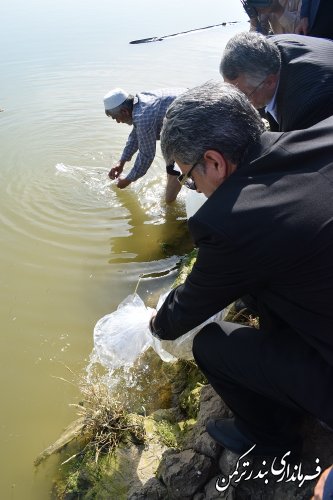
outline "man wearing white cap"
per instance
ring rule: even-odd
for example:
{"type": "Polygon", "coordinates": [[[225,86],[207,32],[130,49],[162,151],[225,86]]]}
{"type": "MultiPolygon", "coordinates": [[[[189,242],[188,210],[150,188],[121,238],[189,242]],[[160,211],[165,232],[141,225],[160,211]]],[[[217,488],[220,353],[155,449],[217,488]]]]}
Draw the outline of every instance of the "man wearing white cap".
{"type": "MultiPolygon", "coordinates": [[[[112,179],[118,179],[117,187],[121,189],[125,188],[131,183],[146,174],[154,159],[156,151],[156,141],[159,140],[164,117],[169,106],[175,98],[186,90],[182,88],[168,89],[161,89],[153,91],[138,93],[134,96],[129,94],[120,88],[115,88],[104,96],[105,114],[118,122],[134,125],[120,159],[110,171],[108,176],[112,179]],[[138,150],[138,154],[133,167],[125,178],[120,177],[126,162],[131,160],[132,157],[138,150]]],[[[173,202],[176,198],[181,187],[176,177],[181,173],[174,170],[174,165],[166,165],[167,177],[167,182],[165,199],[167,203],[173,202]]]]}

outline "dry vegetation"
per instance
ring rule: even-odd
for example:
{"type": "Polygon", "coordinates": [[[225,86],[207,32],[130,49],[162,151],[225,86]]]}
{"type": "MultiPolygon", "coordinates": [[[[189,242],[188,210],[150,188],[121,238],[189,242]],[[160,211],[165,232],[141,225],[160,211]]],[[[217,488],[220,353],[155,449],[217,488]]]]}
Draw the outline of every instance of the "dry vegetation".
{"type": "Polygon", "coordinates": [[[100,453],[109,453],[115,450],[120,443],[125,442],[131,439],[137,442],[143,442],[145,435],[143,426],[138,423],[134,423],[122,404],[115,397],[111,395],[105,384],[84,382],[80,387],[83,397],[83,403],[71,405],[76,407],[78,416],[83,418],[82,435],[89,440],[84,451],[92,451],[95,455],[95,461],[97,462],[100,453]]]}

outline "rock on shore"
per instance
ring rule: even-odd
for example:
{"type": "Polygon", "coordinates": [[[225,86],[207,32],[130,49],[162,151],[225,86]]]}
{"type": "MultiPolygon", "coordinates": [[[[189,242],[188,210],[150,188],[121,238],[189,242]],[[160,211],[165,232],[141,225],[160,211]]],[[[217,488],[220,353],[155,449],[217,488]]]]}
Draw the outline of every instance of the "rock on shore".
{"type": "Polygon", "coordinates": [[[205,424],[210,417],[230,417],[230,411],[211,387],[207,385],[202,388],[200,400],[200,407],[196,422],[183,444],[182,449],[168,450],[163,453],[157,472],[143,484],[141,488],[134,487],[128,494],[128,500],[232,500],[309,500],[316,482],[316,468],[319,464],[322,470],[333,462],[333,433],[323,428],[320,423],[310,418],[306,420],[303,430],[304,442],[303,454],[299,462],[288,466],[279,460],[273,465],[274,475],[271,470],[273,459],[262,457],[253,459],[239,460],[239,456],[227,450],[224,450],[212,440],[205,430],[205,424]],[[230,485],[222,491],[223,485],[227,485],[230,479],[230,485]],[[252,479],[246,479],[252,472],[252,479]]]}

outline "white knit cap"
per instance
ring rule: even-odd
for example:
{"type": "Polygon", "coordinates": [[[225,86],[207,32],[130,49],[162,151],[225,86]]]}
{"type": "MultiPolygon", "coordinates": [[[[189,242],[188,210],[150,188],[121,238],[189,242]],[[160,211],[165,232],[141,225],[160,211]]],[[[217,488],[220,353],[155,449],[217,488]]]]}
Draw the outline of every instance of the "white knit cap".
{"type": "Polygon", "coordinates": [[[108,92],[104,97],[104,102],[105,110],[111,110],[121,105],[128,97],[130,95],[123,90],[119,88],[115,88],[108,92]]]}

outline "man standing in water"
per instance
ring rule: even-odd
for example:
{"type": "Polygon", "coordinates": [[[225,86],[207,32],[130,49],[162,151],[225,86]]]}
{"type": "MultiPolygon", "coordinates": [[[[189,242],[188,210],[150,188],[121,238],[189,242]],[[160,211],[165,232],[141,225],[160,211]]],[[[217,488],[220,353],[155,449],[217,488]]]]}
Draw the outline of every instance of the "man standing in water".
{"type": "MultiPolygon", "coordinates": [[[[136,180],[146,174],[154,159],[156,151],[156,142],[159,138],[164,116],[168,107],[176,97],[187,89],[162,89],[154,91],[138,93],[134,96],[119,88],[112,90],[104,96],[104,105],[106,115],[119,123],[123,123],[134,126],[130,134],[120,159],[108,174],[111,179],[117,179],[117,187],[123,189],[136,180]],[[131,160],[132,156],[138,151],[138,153],[133,167],[125,178],[120,177],[126,162],[131,160]]],[[[173,202],[176,198],[181,187],[177,180],[179,172],[174,169],[173,163],[166,166],[167,178],[166,192],[165,199],[167,203],[173,202]]]]}
{"type": "Polygon", "coordinates": [[[152,332],[161,339],[173,340],[196,327],[241,296],[250,295],[260,320],[260,329],[224,321],[205,325],[194,339],[193,352],[196,362],[216,391],[233,411],[234,419],[211,420],[207,425],[207,432],[224,447],[242,455],[255,445],[252,452],[261,455],[279,456],[289,451],[299,454],[302,442],[298,433],[302,416],[309,413],[333,428],[333,331],[333,204],[333,116],[308,129],[286,133],[263,132],[261,118],[244,94],[232,85],[224,83],[207,83],[185,93],[173,102],[166,115],[161,135],[161,147],[166,162],[176,161],[182,171],[181,181],[189,180],[209,198],[187,223],[198,250],[197,260],[185,283],[172,290],[150,324],[152,332]]]}

